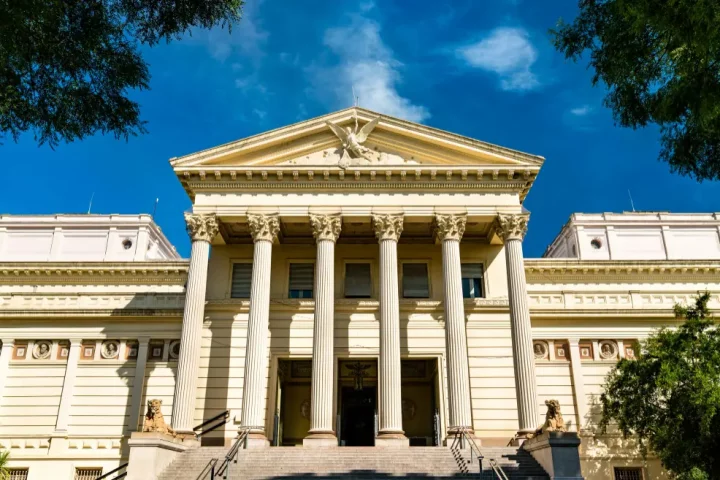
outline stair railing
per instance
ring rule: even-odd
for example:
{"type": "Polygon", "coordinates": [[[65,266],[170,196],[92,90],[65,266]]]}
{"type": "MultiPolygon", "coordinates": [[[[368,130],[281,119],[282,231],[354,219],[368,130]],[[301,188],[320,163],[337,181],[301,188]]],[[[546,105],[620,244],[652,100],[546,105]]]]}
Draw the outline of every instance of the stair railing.
{"type": "Polygon", "coordinates": [[[220,478],[226,480],[230,474],[231,466],[237,464],[240,449],[246,449],[250,431],[253,430],[261,430],[265,427],[251,426],[244,427],[240,427],[238,436],[229,450],[220,466],[215,470],[209,480],[213,480],[220,478]]]}
{"type": "Polygon", "coordinates": [[[204,468],[199,475],[196,480],[204,480],[209,477],[210,480],[213,480],[215,477],[215,470],[217,463],[220,460],[217,458],[212,458],[204,468]]]}
{"type": "Polygon", "coordinates": [[[109,479],[115,480],[125,478],[127,474],[128,463],[126,463],[121,465],[115,469],[100,476],[94,480],[111,480],[109,479]],[[111,475],[116,475],[112,478],[111,475]]]}
{"type": "Polygon", "coordinates": [[[448,428],[455,434],[451,449],[459,447],[463,451],[467,442],[470,449],[470,464],[474,463],[474,456],[477,460],[479,465],[479,473],[481,477],[483,472],[482,463],[484,457],[481,453],[477,445],[469,434],[471,427],[463,426],[458,426],[452,427],[452,426],[448,428]]]}
{"type": "Polygon", "coordinates": [[[495,474],[498,479],[502,480],[509,480],[502,468],[499,464],[498,464],[496,459],[489,459],[488,463],[489,463],[495,474]]]}
{"type": "Polygon", "coordinates": [[[229,421],[230,415],[230,411],[225,411],[209,419],[193,428],[193,430],[198,438],[206,434],[219,428],[224,425],[229,421]]]}

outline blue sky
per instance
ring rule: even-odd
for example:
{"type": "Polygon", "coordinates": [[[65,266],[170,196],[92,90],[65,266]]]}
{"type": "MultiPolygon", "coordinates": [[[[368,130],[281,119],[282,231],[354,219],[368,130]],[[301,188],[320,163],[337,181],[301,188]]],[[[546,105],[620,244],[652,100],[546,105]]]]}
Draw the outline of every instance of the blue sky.
{"type": "Polygon", "coordinates": [[[229,34],[219,30],[194,32],[183,40],[144,51],[152,73],[151,90],[131,93],[140,103],[150,133],[127,141],[98,136],[54,149],[37,146],[30,134],[0,147],[5,176],[0,197],[0,212],[16,214],[85,213],[94,191],[93,213],[150,213],[159,196],[156,220],[184,257],[190,253],[181,213],[191,205],[169,166],[168,159],[350,106],[353,85],[363,107],[545,157],[544,167],[524,205],[533,213],[525,246],[526,257],[540,256],[572,212],[617,212],[631,209],[627,191],[631,190],[636,209],[687,212],[720,211],[720,182],[699,183],[670,173],[666,164],[658,162],[658,133],[654,128],[635,131],[614,127],[610,112],[602,107],[603,88],[590,86],[592,73],[584,65],[566,62],[551,46],[547,32],[561,16],[569,20],[576,15],[576,2],[568,0],[426,1],[389,0],[333,1],[247,0],[245,20],[229,34]]]}

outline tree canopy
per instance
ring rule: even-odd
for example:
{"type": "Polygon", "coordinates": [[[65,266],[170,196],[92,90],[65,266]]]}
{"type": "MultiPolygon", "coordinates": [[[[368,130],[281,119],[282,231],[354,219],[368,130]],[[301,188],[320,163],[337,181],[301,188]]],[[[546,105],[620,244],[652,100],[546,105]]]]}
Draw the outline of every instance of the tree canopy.
{"type": "Polygon", "coordinates": [[[609,90],[603,103],[612,110],[616,122],[625,127],[639,128],[653,123],[659,125],[662,145],[660,159],[669,163],[672,171],[701,180],[720,180],[720,27],[720,0],[579,0],[580,13],[572,23],[559,22],[557,28],[551,31],[555,47],[567,57],[576,61],[582,59],[585,52],[589,52],[589,64],[594,70],[593,84],[604,83],[609,90]]]}
{"type": "Polygon", "coordinates": [[[679,479],[696,480],[720,478],[720,383],[720,331],[710,318],[707,306],[710,295],[706,293],[698,296],[695,305],[688,307],[676,306],[676,315],[687,319],[678,329],[660,329],[643,342],[636,360],[621,360],[606,378],[605,393],[601,395],[602,413],[601,427],[605,432],[610,425],[616,425],[624,436],[636,436],[644,453],[650,450],[659,457],[665,467],[675,474],[679,479]]]}
{"type": "Polygon", "coordinates": [[[63,140],[69,142],[100,132],[126,138],[146,131],[141,119],[139,105],[128,97],[129,89],[148,89],[150,77],[147,64],[139,52],[141,45],[151,45],[179,38],[194,27],[211,28],[217,26],[229,29],[241,18],[242,0],[0,0],[0,136],[11,135],[16,141],[21,133],[31,130],[40,144],[47,142],[52,146],[63,140]]]}

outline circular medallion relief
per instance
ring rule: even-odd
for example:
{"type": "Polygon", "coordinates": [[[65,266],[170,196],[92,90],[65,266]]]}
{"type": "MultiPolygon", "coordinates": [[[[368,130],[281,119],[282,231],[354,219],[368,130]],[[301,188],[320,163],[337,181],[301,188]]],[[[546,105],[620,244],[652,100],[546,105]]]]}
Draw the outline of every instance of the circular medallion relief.
{"type": "Polygon", "coordinates": [[[51,350],[52,344],[50,341],[38,341],[34,343],[33,352],[33,358],[42,360],[49,359],[51,354],[51,350]]]}
{"type": "Polygon", "coordinates": [[[179,358],[180,348],[180,340],[175,340],[170,342],[169,347],[169,355],[171,359],[177,359],[179,358]]]}
{"type": "Polygon", "coordinates": [[[402,416],[404,420],[411,420],[415,417],[416,413],[416,405],[411,399],[403,398],[401,402],[402,416]]]}
{"type": "Polygon", "coordinates": [[[119,341],[109,340],[111,341],[106,341],[102,343],[101,350],[100,352],[103,359],[117,359],[119,355],[119,341]]]}
{"type": "Polygon", "coordinates": [[[601,359],[613,359],[617,357],[618,348],[616,343],[612,341],[599,341],[600,355],[601,359]]]}
{"type": "Polygon", "coordinates": [[[534,355],[536,359],[548,359],[548,346],[546,342],[542,341],[535,341],[533,344],[533,349],[534,355]]]}

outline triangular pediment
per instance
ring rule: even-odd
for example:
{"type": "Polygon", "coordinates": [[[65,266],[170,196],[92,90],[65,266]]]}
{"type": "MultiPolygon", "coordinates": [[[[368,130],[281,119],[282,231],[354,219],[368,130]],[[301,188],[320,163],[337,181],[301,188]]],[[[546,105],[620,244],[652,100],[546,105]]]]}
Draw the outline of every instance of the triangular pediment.
{"type": "Polygon", "coordinates": [[[260,134],[196,153],[171,159],[171,165],[178,171],[190,168],[232,167],[237,169],[248,168],[294,166],[304,167],[381,166],[489,166],[521,169],[525,167],[540,167],[544,161],[542,157],[524,153],[374,112],[357,107],[347,109],[260,134]],[[378,123],[362,143],[363,155],[344,154],[343,142],[329,126],[328,122],[351,131],[358,131],[377,117],[378,123]]]}

